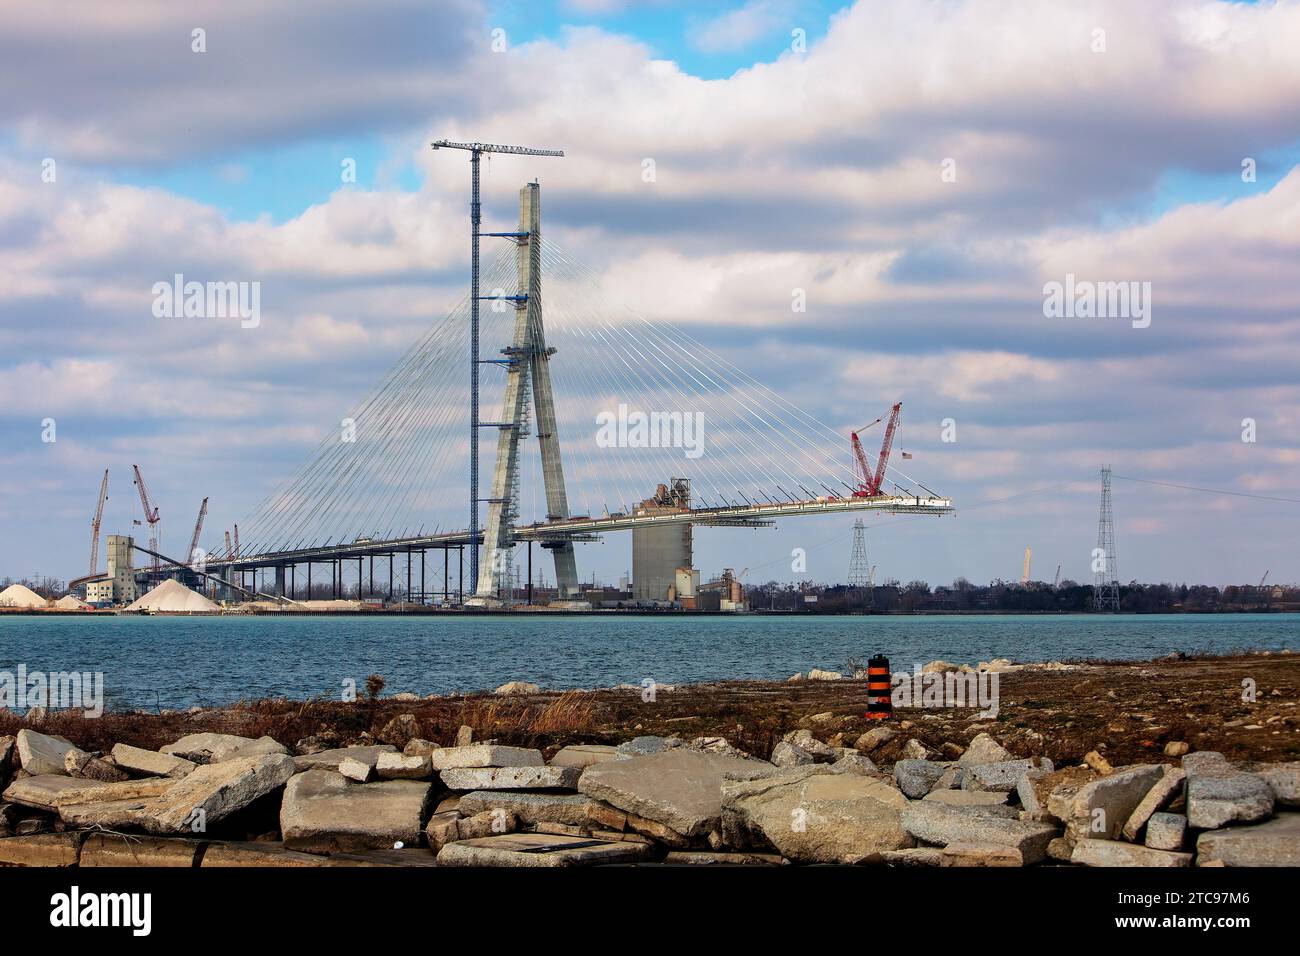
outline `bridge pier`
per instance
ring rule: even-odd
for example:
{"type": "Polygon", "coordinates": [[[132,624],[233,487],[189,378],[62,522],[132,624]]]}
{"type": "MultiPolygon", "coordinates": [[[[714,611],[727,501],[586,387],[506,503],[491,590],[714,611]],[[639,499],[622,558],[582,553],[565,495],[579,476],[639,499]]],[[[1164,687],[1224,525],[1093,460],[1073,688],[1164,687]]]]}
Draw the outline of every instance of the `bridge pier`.
{"type": "Polygon", "coordinates": [[[285,596],[286,571],[286,565],[275,565],[275,581],[273,594],[277,597],[281,597],[285,596]]]}

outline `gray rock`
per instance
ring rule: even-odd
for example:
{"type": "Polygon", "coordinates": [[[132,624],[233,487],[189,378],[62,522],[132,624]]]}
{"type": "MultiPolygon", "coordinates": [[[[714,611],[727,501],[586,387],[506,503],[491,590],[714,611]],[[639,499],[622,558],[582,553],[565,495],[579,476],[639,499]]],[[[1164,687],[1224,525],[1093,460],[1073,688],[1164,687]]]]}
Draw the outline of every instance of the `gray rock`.
{"type": "Polygon", "coordinates": [[[640,736],[615,747],[615,754],[618,759],[627,759],[659,753],[672,749],[683,746],[685,742],[676,737],[640,736]]]}
{"type": "Polygon", "coordinates": [[[895,728],[887,726],[880,726],[863,733],[855,742],[855,748],[865,753],[869,753],[897,736],[898,732],[895,728]]]}
{"type": "Polygon", "coordinates": [[[813,755],[795,744],[785,741],[776,743],[771,755],[771,763],[775,766],[784,768],[808,765],[818,762],[813,755]]]}
{"type": "Polygon", "coordinates": [[[663,861],[665,865],[687,866],[708,865],[726,866],[731,865],[756,866],[781,866],[786,862],[779,854],[748,852],[728,852],[675,850],[668,853],[663,861]]]}
{"type": "Polygon", "coordinates": [[[653,851],[649,844],[629,841],[595,842],[588,838],[538,833],[515,833],[449,843],[440,850],[437,859],[438,866],[507,867],[565,867],[633,863],[645,858],[653,851]]]}
{"type": "Polygon", "coordinates": [[[1046,758],[1039,757],[1012,760],[993,763],[970,764],[963,767],[964,773],[962,788],[967,790],[984,791],[994,791],[1008,793],[1017,789],[1020,780],[1029,770],[1054,770],[1052,762],[1046,758]]]}
{"type": "Polygon", "coordinates": [[[432,788],[429,783],[404,780],[357,784],[332,771],[317,769],[293,776],[285,788],[280,815],[280,826],[285,847],[314,852],[351,851],[372,848],[391,848],[397,841],[412,846],[418,843],[432,788]]]}
{"type": "Polygon", "coordinates": [[[431,741],[416,737],[408,740],[403,748],[402,753],[406,756],[425,757],[430,755],[435,751],[441,749],[440,745],[431,741]]]}
{"type": "Polygon", "coordinates": [[[504,696],[513,695],[528,695],[540,693],[540,688],[538,684],[522,681],[512,681],[497,687],[494,691],[495,694],[504,696]]]}
{"type": "Polygon", "coordinates": [[[179,757],[197,764],[215,763],[239,757],[248,757],[272,754],[288,754],[288,749],[268,736],[256,739],[226,734],[205,732],[185,736],[173,743],[161,748],[161,753],[179,757]]]}
{"type": "Polygon", "coordinates": [[[1099,778],[1078,788],[1072,795],[1063,799],[1058,797],[1055,791],[1049,799],[1049,811],[1065,823],[1068,837],[1076,842],[1090,839],[1117,840],[1125,824],[1150,790],[1165,775],[1162,765],[1136,765],[1099,778]]]}
{"type": "Polygon", "coordinates": [[[128,772],[145,775],[160,776],[183,777],[196,768],[197,764],[179,757],[134,747],[119,743],[112,748],[111,754],[116,764],[128,772]]]}
{"type": "Polygon", "coordinates": [[[857,752],[853,752],[844,755],[834,762],[831,766],[832,771],[836,773],[846,773],[867,776],[879,775],[883,773],[870,758],[857,752]]]}
{"type": "Polygon", "coordinates": [[[1276,803],[1289,807],[1300,807],[1300,761],[1289,763],[1264,763],[1254,765],[1250,770],[1268,784],[1273,793],[1276,803]]]}
{"type": "Polygon", "coordinates": [[[544,767],[544,760],[539,750],[480,743],[462,747],[444,748],[430,754],[431,768],[436,771],[465,768],[512,767],[544,767]]]}
{"type": "Polygon", "coordinates": [[[9,802],[49,812],[57,812],[63,807],[109,800],[152,798],[166,792],[175,781],[164,778],[119,782],[88,781],[63,775],[36,775],[13,781],[3,794],[3,799],[9,802]]]}
{"type": "Polygon", "coordinates": [[[818,762],[829,762],[834,760],[837,755],[834,748],[816,738],[809,729],[799,729],[786,734],[783,738],[783,741],[791,744],[808,753],[818,762]]]}
{"type": "Polygon", "coordinates": [[[285,784],[294,773],[294,759],[283,752],[230,757],[220,762],[200,767],[181,779],[174,781],[167,791],[148,804],[141,812],[141,825],[152,833],[200,832],[285,784]]]}
{"type": "Polygon", "coordinates": [[[1078,789],[1098,778],[1097,772],[1087,767],[1074,766],[1051,771],[1032,769],[1018,779],[1016,790],[1022,807],[1028,815],[1028,819],[1044,822],[1063,823],[1049,808],[1049,801],[1055,793],[1058,803],[1068,804],[1078,789]]]}
{"type": "Polygon", "coordinates": [[[1197,840],[1197,866],[1217,862],[1232,867],[1300,867],[1300,814],[1287,813],[1264,823],[1245,826],[1239,826],[1202,833],[1197,840]]]}
{"type": "Polygon", "coordinates": [[[1014,760],[1013,755],[1003,747],[987,733],[981,733],[972,739],[968,747],[958,760],[958,766],[965,767],[983,764],[996,764],[1014,760]]]}
{"type": "Polygon", "coordinates": [[[927,802],[932,802],[955,807],[1004,807],[1014,812],[1014,808],[1008,807],[1008,793],[997,791],[935,790],[925,795],[922,799],[927,802]]]}
{"type": "Polygon", "coordinates": [[[313,769],[325,769],[338,771],[343,760],[351,758],[374,767],[380,753],[397,753],[395,746],[384,744],[372,746],[355,746],[322,751],[307,755],[301,755],[294,758],[296,770],[300,772],[313,769]]]}
{"type": "Polygon", "coordinates": [[[398,779],[427,780],[432,778],[431,754],[412,756],[394,754],[379,754],[375,766],[376,775],[381,779],[398,779]]]}
{"type": "Polygon", "coordinates": [[[922,742],[916,739],[911,739],[907,741],[902,750],[902,756],[908,760],[926,760],[931,753],[922,742]]]}
{"type": "Polygon", "coordinates": [[[473,728],[468,725],[461,725],[458,729],[455,746],[460,747],[469,746],[473,741],[473,728]]]}
{"type": "Polygon", "coordinates": [[[802,768],[789,777],[781,776],[723,786],[726,810],[748,834],[776,848],[783,857],[799,862],[853,864],[878,860],[884,852],[913,846],[913,839],[903,828],[901,816],[909,801],[896,789],[883,781],[851,774],[812,772],[802,768]]]}
{"type": "Polygon", "coordinates": [[[753,756],[732,745],[726,738],[718,736],[696,737],[688,744],[691,748],[711,753],[715,753],[742,758],[749,758],[753,756]]]}
{"type": "Polygon", "coordinates": [[[1231,822],[1252,822],[1268,818],[1273,813],[1274,795],[1271,786],[1264,778],[1237,769],[1218,753],[1209,751],[1189,754],[1182,759],[1186,777],[1187,816],[1190,827],[1211,831],[1231,822]]]}
{"type": "Polygon", "coordinates": [[[903,810],[902,825],[915,838],[926,843],[945,845],[952,843],[982,843],[1013,847],[1019,851],[1024,864],[1031,865],[1041,860],[1045,856],[1048,843],[1057,835],[1057,828],[1047,824],[1008,819],[967,812],[962,809],[925,801],[912,802],[903,810]]]}
{"type": "Polygon", "coordinates": [[[928,793],[949,768],[948,764],[933,761],[908,759],[897,761],[893,769],[894,778],[900,790],[907,796],[914,799],[919,799],[928,793]]]}
{"type": "Polygon", "coordinates": [[[478,790],[462,795],[457,806],[458,812],[471,816],[482,812],[501,809],[514,815],[523,825],[535,825],[541,823],[554,823],[576,826],[588,826],[588,808],[593,803],[586,795],[576,794],[478,790]]]}
{"type": "Polygon", "coordinates": [[[569,766],[582,768],[610,760],[616,759],[616,749],[613,745],[581,744],[565,746],[553,756],[550,762],[552,766],[569,766]]]}
{"type": "Polygon", "coordinates": [[[884,862],[895,865],[911,867],[919,866],[938,867],[1020,867],[1025,864],[1020,851],[1014,848],[995,844],[973,843],[953,843],[943,847],[922,847],[893,851],[883,854],[884,862]]]}
{"type": "MultiPolygon", "coordinates": [[[[1182,790],[1185,774],[1185,770],[1166,765],[1163,768],[1164,776],[1157,780],[1126,821],[1121,832],[1122,838],[1135,843],[1142,828],[1156,811],[1170,804],[1182,790]]],[[[1154,847],[1160,849],[1177,849],[1177,847],[1154,847]]],[[[1147,846],[1153,845],[1148,841],[1147,846]]]]}
{"type": "Polygon", "coordinates": [[[1145,845],[1153,849],[1172,851],[1179,851],[1182,847],[1187,826],[1187,819],[1184,815],[1162,812],[1153,812],[1146,824],[1145,845]]]}
{"type": "Polygon", "coordinates": [[[350,780],[361,783],[368,783],[376,774],[376,765],[348,757],[339,762],[338,772],[350,780]]]}
{"type": "Polygon", "coordinates": [[[84,779],[108,782],[118,782],[128,779],[128,773],[115,764],[98,758],[75,747],[65,754],[64,765],[65,771],[71,776],[84,779]]]}
{"type": "Polygon", "coordinates": [[[16,746],[20,764],[23,770],[33,775],[63,775],[67,773],[64,764],[66,754],[75,748],[70,742],[25,728],[18,731],[16,738],[16,746]]]}
{"type": "Polygon", "coordinates": [[[444,786],[452,790],[496,790],[577,789],[579,780],[585,770],[575,767],[537,766],[531,767],[477,768],[454,768],[441,771],[440,778],[444,786]]]}
{"type": "Polygon", "coordinates": [[[776,774],[776,768],[764,762],[696,751],[688,748],[680,747],[646,756],[597,764],[584,769],[579,784],[581,792],[625,811],[662,824],[689,838],[716,829],[721,818],[721,791],[724,776],[729,774],[741,780],[776,774]]]}
{"type": "Polygon", "coordinates": [[[1094,867],[1151,867],[1172,868],[1189,867],[1193,854],[1170,852],[1107,839],[1084,839],[1075,844],[1071,858],[1074,863],[1094,867]]]}

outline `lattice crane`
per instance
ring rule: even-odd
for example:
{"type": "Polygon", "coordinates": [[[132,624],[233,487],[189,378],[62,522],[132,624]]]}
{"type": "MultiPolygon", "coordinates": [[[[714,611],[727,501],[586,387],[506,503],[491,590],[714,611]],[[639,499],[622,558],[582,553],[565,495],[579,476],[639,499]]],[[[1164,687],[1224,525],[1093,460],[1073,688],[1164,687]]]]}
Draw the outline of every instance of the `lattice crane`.
{"type": "MultiPolygon", "coordinates": [[[[160,514],[159,509],[152,501],[138,465],[133,465],[134,481],[138,491],[145,519],[149,528],[150,550],[155,552],[159,551],[160,525],[160,514]]],[[[153,562],[153,567],[158,569],[159,563],[155,556],[153,562]]]]}
{"type": "Polygon", "coordinates": [[[188,553],[188,558],[192,563],[195,559],[195,554],[208,508],[209,497],[205,497],[202,501],[192,536],[188,553]]]}
{"type": "Polygon", "coordinates": [[[101,484],[96,511],[92,523],[92,537],[89,567],[89,573],[92,577],[97,574],[97,566],[98,550],[103,510],[107,497],[109,470],[105,469],[101,484]]]}
{"type": "Polygon", "coordinates": [[[851,433],[851,447],[854,458],[855,479],[857,486],[851,495],[856,498],[876,497],[879,493],[885,477],[886,469],[898,423],[901,407],[901,402],[892,406],[874,473],[869,465],[858,434],[880,422],[881,418],[851,433]]]}

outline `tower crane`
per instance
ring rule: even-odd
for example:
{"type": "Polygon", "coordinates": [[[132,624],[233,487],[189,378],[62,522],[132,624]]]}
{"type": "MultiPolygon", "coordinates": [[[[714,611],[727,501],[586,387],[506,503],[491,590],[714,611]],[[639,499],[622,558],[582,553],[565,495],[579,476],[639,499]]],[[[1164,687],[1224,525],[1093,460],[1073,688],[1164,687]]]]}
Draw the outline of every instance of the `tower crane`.
{"type": "Polygon", "coordinates": [[[103,511],[107,496],[109,470],[105,469],[101,484],[96,511],[92,523],[92,538],[89,568],[89,573],[92,577],[97,574],[97,565],[98,549],[103,511]]]}
{"type": "Polygon", "coordinates": [[[851,433],[851,447],[855,462],[854,469],[857,486],[851,495],[856,498],[874,497],[880,494],[901,410],[901,402],[892,406],[874,473],[871,470],[862,446],[858,433],[880,422],[880,418],[851,433]]]}
{"type": "MultiPolygon", "coordinates": [[[[145,518],[149,528],[150,551],[159,551],[160,525],[160,517],[159,508],[152,503],[148,490],[138,465],[133,465],[134,483],[137,487],[145,518]]],[[[156,569],[160,567],[158,560],[155,556],[152,567],[156,569]]]]}
{"type": "Polygon", "coordinates": [[[189,559],[191,562],[195,561],[195,556],[204,521],[208,508],[208,497],[205,497],[202,501],[192,536],[188,553],[189,559]]]}

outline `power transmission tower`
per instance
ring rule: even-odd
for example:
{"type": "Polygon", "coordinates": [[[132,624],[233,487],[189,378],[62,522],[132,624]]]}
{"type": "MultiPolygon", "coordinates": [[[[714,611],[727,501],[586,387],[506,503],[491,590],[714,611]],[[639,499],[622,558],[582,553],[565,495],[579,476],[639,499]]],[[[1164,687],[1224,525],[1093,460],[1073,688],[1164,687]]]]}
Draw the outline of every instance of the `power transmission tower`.
{"type": "Polygon", "coordinates": [[[1115,544],[1111,489],[1111,470],[1108,465],[1101,469],[1102,487],[1097,546],[1093,556],[1095,573],[1094,590],[1094,609],[1099,612],[1120,610],[1119,586],[1117,578],[1115,544]]]}
{"type": "Polygon", "coordinates": [[[865,527],[862,518],[857,518],[853,527],[853,543],[848,572],[848,585],[852,590],[867,587],[869,583],[870,569],[867,557],[865,541],[865,527]]]}

